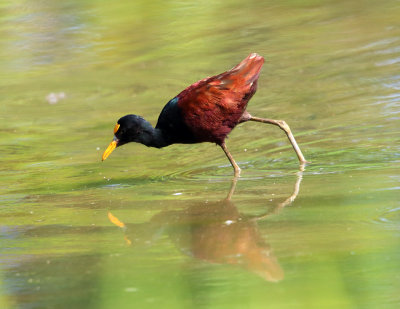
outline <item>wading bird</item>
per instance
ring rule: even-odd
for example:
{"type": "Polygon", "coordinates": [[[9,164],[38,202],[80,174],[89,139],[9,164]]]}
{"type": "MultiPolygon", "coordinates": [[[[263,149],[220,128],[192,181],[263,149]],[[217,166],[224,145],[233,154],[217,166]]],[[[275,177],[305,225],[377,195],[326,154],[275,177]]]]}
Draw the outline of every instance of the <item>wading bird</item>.
{"type": "Polygon", "coordinates": [[[189,144],[205,142],[212,142],[220,146],[233,166],[235,176],[239,176],[240,169],[225,145],[225,138],[239,123],[253,121],[275,125],[281,128],[287,135],[301,163],[305,163],[306,161],[289,127],[285,121],[255,117],[246,111],[247,104],[256,91],[259,75],[265,59],[256,53],[252,53],[232,69],[218,75],[203,79],[189,86],[166,104],[160,114],[155,128],[147,121],[143,117],[131,114],[120,118],[114,128],[114,138],[103,154],[102,158],[103,162],[116,147],[132,142],[140,143],[150,147],[160,148],[178,143],[189,144]]]}

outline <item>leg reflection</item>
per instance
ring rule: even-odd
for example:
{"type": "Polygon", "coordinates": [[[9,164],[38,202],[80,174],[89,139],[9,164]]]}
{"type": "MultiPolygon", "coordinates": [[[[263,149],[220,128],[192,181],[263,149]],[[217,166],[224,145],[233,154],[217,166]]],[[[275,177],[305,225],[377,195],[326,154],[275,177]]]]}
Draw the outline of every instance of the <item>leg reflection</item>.
{"type": "Polygon", "coordinates": [[[235,265],[256,274],[268,281],[278,281],[283,279],[284,273],[269,244],[265,242],[264,238],[257,225],[257,221],[278,213],[283,208],[293,202],[299,193],[304,167],[298,173],[292,194],[282,202],[276,205],[273,209],[262,215],[256,216],[247,216],[240,213],[232,201],[232,197],[234,193],[238,178],[233,178],[230,190],[224,200],[215,202],[194,202],[183,209],[162,211],[154,216],[147,222],[139,224],[125,224],[109,212],[110,222],[125,230],[125,240],[128,245],[136,246],[154,244],[163,234],[167,234],[169,238],[182,253],[210,263],[227,264],[235,265]]]}

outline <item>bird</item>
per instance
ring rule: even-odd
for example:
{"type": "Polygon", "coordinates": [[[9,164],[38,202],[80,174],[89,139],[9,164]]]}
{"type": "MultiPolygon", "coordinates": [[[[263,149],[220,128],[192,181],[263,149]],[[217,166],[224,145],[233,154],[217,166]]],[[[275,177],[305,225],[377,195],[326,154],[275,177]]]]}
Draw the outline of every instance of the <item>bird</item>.
{"type": "Polygon", "coordinates": [[[114,138],[102,155],[102,162],[118,147],[131,142],[140,143],[149,147],[162,148],[174,144],[192,144],[206,142],[214,143],[221,147],[233,168],[235,177],[240,176],[241,169],[226,146],[225,140],[227,136],[238,124],[249,121],[253,121],[277,126],[285,132],[301,164],[307,163],[286,121],[257,117],[250,114],[246,109],[249,101],[256,92],[258,80],[265,59],[257,53],[252,53],[231,69],[223,73],[202,79],[189,86],[169,101],[162,110],[155,127],[142,117],[134,114],[129,114],[120,118],[114,127],[114,138]]]}

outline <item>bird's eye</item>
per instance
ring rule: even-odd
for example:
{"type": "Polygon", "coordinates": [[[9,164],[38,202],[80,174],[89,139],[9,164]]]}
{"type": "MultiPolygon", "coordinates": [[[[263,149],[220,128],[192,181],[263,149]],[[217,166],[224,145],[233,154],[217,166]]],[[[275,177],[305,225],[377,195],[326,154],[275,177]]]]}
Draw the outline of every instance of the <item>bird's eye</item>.
{"type": "Polygon", "coordinates": [[[116,134],[120,126],[121,125],[117,123],[114,128],[114,134],[116,134]]]}

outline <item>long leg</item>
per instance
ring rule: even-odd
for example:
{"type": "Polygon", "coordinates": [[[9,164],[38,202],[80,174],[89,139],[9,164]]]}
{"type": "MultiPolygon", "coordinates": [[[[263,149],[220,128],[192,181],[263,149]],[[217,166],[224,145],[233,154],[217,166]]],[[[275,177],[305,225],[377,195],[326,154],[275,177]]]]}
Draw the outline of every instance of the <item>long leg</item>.
{"type": "Polygon", "coordinates": [[[241,168],[240,170],[240,168],[235,161],[227,148],[225,144],[225,142],[224,142],[220,145],[227,157],[232,165],[234,169],[234,176],[237,177],[240,175],[241,168]]]}
{"type": "Polygon", "coordinates": [[[305,163],[307,162],[302,153],[290,129],[290,128],[286,122],[282,120],[277,120],[262,118],[251,116],[250,114],[246,113],[247,114],[243,116],[242,122],[250,120],[253,121],[275,125],[282,129],[286,134],[290,141],[297,155],[300,162],[301,163],[305,163]]]}

